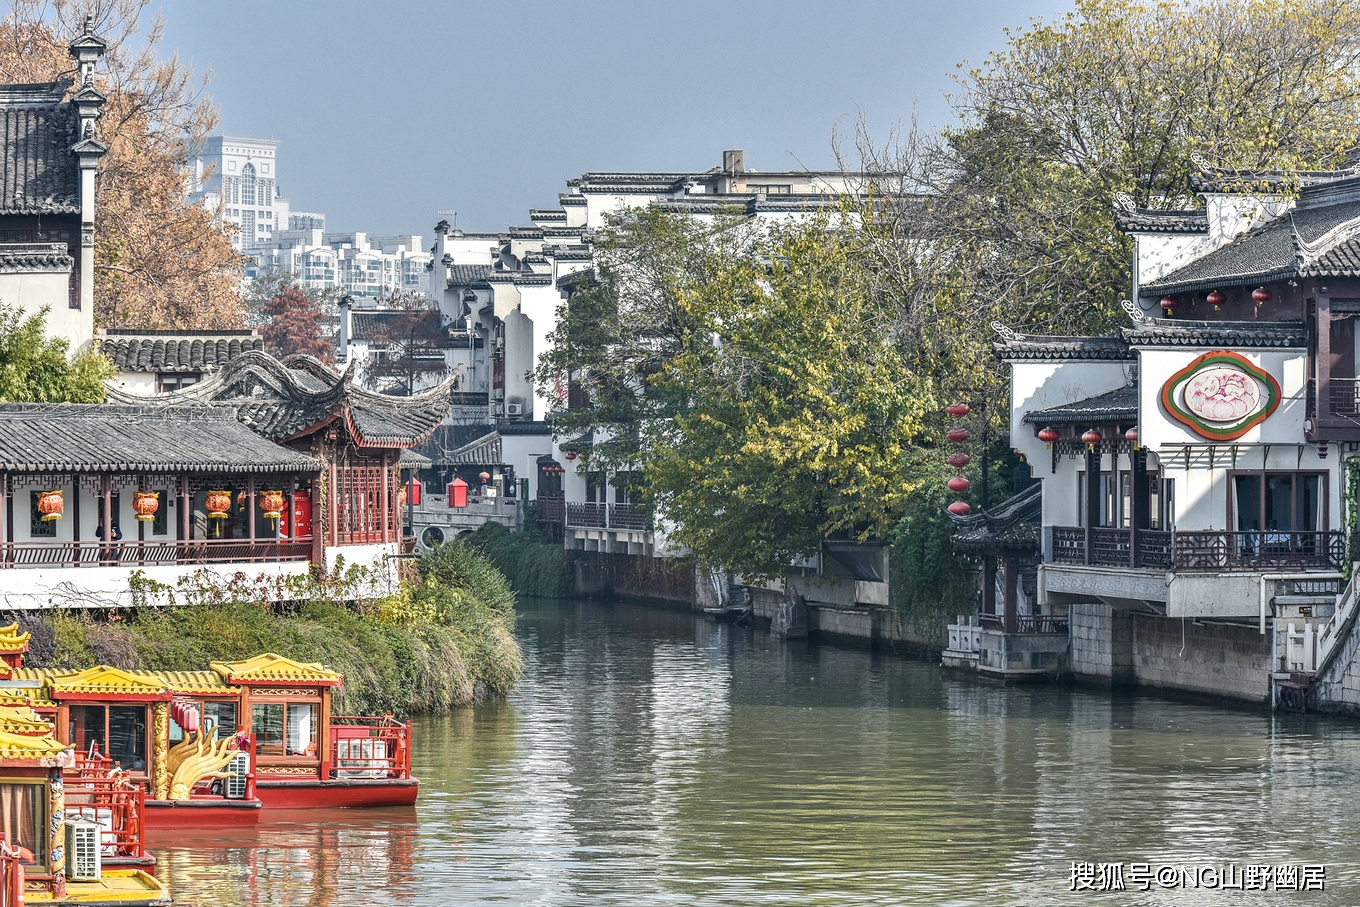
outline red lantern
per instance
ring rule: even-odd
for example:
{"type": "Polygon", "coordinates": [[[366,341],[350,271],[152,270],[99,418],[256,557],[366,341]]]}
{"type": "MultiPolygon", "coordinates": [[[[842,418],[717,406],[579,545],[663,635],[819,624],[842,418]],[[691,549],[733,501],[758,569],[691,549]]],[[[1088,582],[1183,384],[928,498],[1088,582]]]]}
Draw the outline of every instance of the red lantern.
{"type": "Polygon", "coordinates": [[[970,513],[971,509],[970,505],[963,501],[956,501],[947,506],[949,512],[957,516],[964,516],[970,513]]]}
{"type": "Polygon", "coordinates": [[[54,521],[62,518],[64,510],[64,494],[62,490],[39,492],[37,506],[43,522],[54,521]]]}
{"type": "Polygon", "coordinates": [[[232,493],[228,490],[209,490],[205,498],[205,505],[210,519],[221,520],[228,518],[232,504],[232,493]]]}
{"type": "Polygon", "coordinates": [[[259,493],[258,498],[258,506],[265,519],[273,521],[280,519],[285,506],[284,493],[280,490],[267,490],[259,493]]]}
{"type": "Polygon", "coordinates": [[[1139,437],[1138,427],[1134,426],[1129,429],[1125,432],[1125,438],[1132,444],[1135,449],[1137,449],[1139,437]]]}
{"type": "Polygon", "coordinates": [[[573,461],[577,458],[576,452],[572,451],[566,451],[564,455],[566,460],[573,461]]]}
{"type": "Polygon", "coordinates": [[[136,491],[134,495],[132,507],[134,511],[136,520],[142,522],[152,522],[159,508],[159,492],[151,491],[136,491]]]}
{"type": "Polygon", "coordinates": [[[970,411],[970,407],[964,403],[957,403],[947,407],[946,411],[952,416],[959,418],[968,415],[970,411]]]}
{"type": "Polygon", "coordinates": [[[946,434],[946,436],[951,442],[960,443],[969,440],[970,434],[966,429],[960,428],[952,428],[946,434]]]}
{"type": "Polygon", "coordinates": [[[970,487],[970,481],[966,478],[962,476],[955,476],[949,480],[947,484],[949,489],[957,494],[964,494],[970,487]]]}
{"type": "Polygon", "coordinates": [[[484,471],[478,474],[482,484],[485,485],[489,482],[491,476],[488,472],[484,471]]]}
{"type": "Polygon", "coordinates": [[[1207,294],[1206,301],[1213,306],[1215,311],[1220,310],[1222,305],[1226,300],[1226,295],[1217,289],[1207,294]]]}
{"type": "Polygon", "coordinates": [[[949,455],[947,462],[950,466],[956,469],[961,469],[965,467],[969,464],[971,458],[968,454],[960,452],[956,452],[949,455]]]}
{"type": "Polygon", "coordinates": [[[1160,299],[1160,305],[1167,317],[1172,317],[1175,309],[1179,306],[1179,300],[1175,297],[1167,296],[1160,299]]]}
{"type": "Polygon", "coordinates": [[[1059,440],[1060,434],[1058,431],[1050,427],[1046,427],[1038,432],[1038,438],[1045,443],[1047,447],[1051,449],[1052,444],[1059,440]]]}
{"type": "Polygon", "coordinates": [[[1094,450],[1096,446],[1104,439],[1100,432],[1094,429],[1088,429],[1081,437],[1082,442],[1087,444],[1090,450],[1094,450]]]}
{"type": "Polygon", "coordinates": [[[1274,295],[1267,289],[1263,287],[1259,287],[1251,293],[1253,299],[1258,307],[1270,302],[1274,295]]]}

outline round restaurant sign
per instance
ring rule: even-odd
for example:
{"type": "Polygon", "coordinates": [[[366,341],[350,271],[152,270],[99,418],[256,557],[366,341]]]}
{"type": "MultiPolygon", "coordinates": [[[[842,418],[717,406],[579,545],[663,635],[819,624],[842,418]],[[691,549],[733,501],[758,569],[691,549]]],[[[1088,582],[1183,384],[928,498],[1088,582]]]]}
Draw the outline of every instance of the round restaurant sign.
{"type": "Polygon", "coordinates": [[[1206,439],[1225,441],[1240,437],[1271,415],[1279,405],[1281,394],[1279,385],[1274,377],[1237,353],[1229,351],[1214,351],[1201,356],[1171,376],[1162,388],[1161,399],[1163,407],[1171,417],[1206,439]]]}

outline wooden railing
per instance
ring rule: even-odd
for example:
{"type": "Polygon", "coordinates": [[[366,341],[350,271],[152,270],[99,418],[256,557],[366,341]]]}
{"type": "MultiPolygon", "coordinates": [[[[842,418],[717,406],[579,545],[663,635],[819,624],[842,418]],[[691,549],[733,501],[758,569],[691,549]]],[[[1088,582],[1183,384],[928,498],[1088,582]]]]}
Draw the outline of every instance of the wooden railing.
{"type": "Polygon", "coordinates": [[[602,503],[592,503],[570,502],[566,504],[566,525],[574,527],[587,528],[607,528],[608,524],[607,515],[607,505],[602,503]]]}
{"type": "Polygon", "coordinates": [[[648,514],[627,503],[609,504],[608,520],[610,528],[645,531],[650,529],[650,519],[648,514]]]}
{"type": "Polygon", "coordinates": [[[383,716],[332,716],[330,729],[331,745],[330,775],[337,779],[409,779],[411,775],[411,731],[409,723],[397,722],[390,713],[383,716]]]}
{"type": "Polygon", "coordinates": [[[539,495],[537,502],[541,519],[546,522],[553,523],[562,523],[565,518],[565,500],[562,494],[556,495],[539,495]]]}
{"type": "Polygon", "coordinates": [[[1086,529],[1074,527],[1053,527],[1052,561],[1056,563],[1194,571],[1250,571],[1285,568],[1338,570],[1344,562],[1346,551],[1345,533],[1337,531],[1168,531],[1140,530],[1136,533],[1137,546],[1136,557],[1131,557],[1135,536],[1131,530],[1098,528],[1090,529],[1091,546],[1088,558],[1086,529]]]}
{"type": "Polygon", "coordinates": [[[311,552],[311,540],[173,540],[100,542],[40,541],[0,543],[0,567],[60,567],[147,566],[163,564],[252,563],[307,560],[311,552]]]}

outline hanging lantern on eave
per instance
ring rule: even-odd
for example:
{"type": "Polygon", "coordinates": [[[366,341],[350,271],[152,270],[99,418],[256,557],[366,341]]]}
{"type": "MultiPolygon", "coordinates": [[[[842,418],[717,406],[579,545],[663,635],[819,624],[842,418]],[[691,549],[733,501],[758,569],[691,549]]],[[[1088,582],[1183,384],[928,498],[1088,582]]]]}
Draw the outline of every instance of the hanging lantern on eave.
{"type": "Polygon", "coordinates": [[[947,506],[947,510],[951,513],[957,516],[965,516],[969,514],[971,510],[970,505],[963,501],[956,501],[947,506]]]}
{"type": "Polygon", "coordinates": [[[1173,296],[1165,296],[1160,301],[1160,305],[1167,318],[1173,317],[1174,311],[1180,304],[1179,300],[1173,296]]]}
{"type": "Polygon", "coordinates": [[[959,475],[948,480],[947,487],[956,494],[962,494],[968,491],[971,484],[968,479],[959,475]]]}
{"type": "Polygon", "coordinates": [[[1060,433],[1051,427],[1045,427],[1039,431],[1037,435],[1039,439],[1045,443],[1047,448],[1051,449],[1053,444],[1060,439],[1060,433]]]}
{"type": "Polygon", "coordinates": [[[283,492],[279,490],[268,490],[258,493],[258,506],[264,518],[271,521],[276,521],[280,519],[285,505],[283,492]]]}
{"type": "Polygon", "coordinates": [[[961,402],[948,406],[946,409],[947,413],[953,417],[960,418],[969,414],[971,408],[966,404],[961,402]]]}
{"type": "Polygon", "coordinates": [[[1219,290],[1213,290],[1207,295],[1206,300],[1216,311],[1221,310],[1221,306],[1226,302],[1226,295],[1219,290]]]}
{"type": "Polygon", "coordinates": [[[151,491],[135,491],[132,506],[137,522],[153,522],[159,507],[159,492],[151,491]]]}
{"type": "Polygon", "coordinates": [[[971,459],[968,454],[961,452],[956,452],[949,455],[947,462],[950,466],[956,469],[962,469],[970,463],[971,459]]]}
{"type": "Polygon", "coordinates": [[[46,522],[61,519],[64,512],[64,492],[60,490],[54,490],[39,493],[37,503],[38,510],[41,515],[41,521],[46,522]]]}
{"type": "Polygon", "coordinates": [[[570,461],[574,461],[577,457],[577,452],[568,450],[564,454],[565,459],[570,461]]]}
{"type": "Polygon", "coordinates": [[[232,492],[228,490],[208,490],[205,499],[205,506],[208,512],[208,518],[216,520],[228,519],[232,504],[232,492]]]}
{"type": "Polygon", "coordinates": [[[1103,438],[1102,434],[1097,429],[1088,429],[1081,437],[1082,442],[1088,445],[1088,449],[1094,451],[1098,445],[1102,442],[1103,438]]]}
{"type": "Polygon", "coordinates": [[[970,437],[970,433],[966,429],[959,427],[948,430],[946,436],[950,442],[961,443],[967,441],[970,437]]]}
{"type": "Polygon", "coordinates": [[[1257,307],[1262,306],[1269,302],[1273,299],[1273,294],[1263,286],[1252,291],[1251,295],[1257,307]]]}
{"type": "Polygon", "coordinates": [[[1139,433],[1137,426],[1133,426],[1125,432],[1125,439],[1130,442],[1134,450],[1138,449],[1139,433]]]}

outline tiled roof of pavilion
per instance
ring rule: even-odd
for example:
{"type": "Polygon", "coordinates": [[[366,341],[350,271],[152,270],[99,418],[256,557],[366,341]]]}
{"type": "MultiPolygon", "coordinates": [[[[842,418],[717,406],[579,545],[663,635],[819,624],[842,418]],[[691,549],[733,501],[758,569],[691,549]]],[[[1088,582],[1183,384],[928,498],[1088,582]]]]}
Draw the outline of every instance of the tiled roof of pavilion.
{"type": "Polygon", "coordinates": [[[98,350],[109,356],[121,372],[202,372],[216,370],[246,352],[263,350],[263,339],[253,330],[209,331],[183,331],[175,330],[153,331],[111,330],[96,339],[98,350]]]}
{"type": "MultiPolygon", "coordinates": [[[[240,423],[228,408],[200,406],[44,404],[0,404],[0,470],[19,472],[90,472],[135,470],[141,472],[244,472],[315,471],[321,467],[317,460],[271,442],[240,423]]],[[[155,398],[133,398],[148,401],[155,398]]]]}
{"type": "Polygon", "coordinates": [[[322,686],[336,686],[343,680],[342,675],[325,667],[321,664],[300,662],[272,653],[264,653],[245,660],[233,662],[212,662],[211,669],[229,683],[298,683],[322,686]]]}
{"type": "Polygon", "coordinates": [[[357,447],[409,447],[426,438],[447,415],[455,375],[429,391],[409,397],[382,395],[357,386],[354,362],[344,374],[338,374],[310,356],[293,356],[281,362],[262,352],[249,352],[236,359],[212,376],[186,389],[153,397],[138,397],[110,388],[109,398],[172,407],[232,406],[240,422],[271,441],[284,441],[305,436],[338,421],[347,426],[357,447]]]}
{"type": "Polygon", "coordinates": [[[0,146],[6,150],[0,157],[0,214],[77,214],[81,211],[78,160],[71,148],[79,140],[76,115],[62,99],[70,82],[0,85],[0,146]]]}
{"type": "Polygon", "coordinates": [[[959,550],[978,552],[985,550],[1021,552],[1036,552],[1041,548],[1040,527],[1042,508],[1042,483],[1036,484],[991,509],[980,509],[963,517],[948,513],[957,528],[950,541],[959,550]]]}
{"type": "Polygon", "coordinates": [[[994,321],[991,327],[1001,338],[993,344],[994,354],[1003,361],[1026,360],[1132,360],[1136,356],[1123,339],[1115,336],[1099,337],[1070,337],[1020,334],[994,321]]]}
{"type": "Polygon", "coordinates": [[[1136,208],[1117,215],[1116,224],[1120,230],[1127,233],[1207,233],[1209,228],[1207,214],[1204,209],[1165,210],[1136,208]]]}
{"type": "Polygon", "coordinates": [[[1138,390],[1136,386],[1127,386],[1118,389],[1050,408],[1028,412],[1023,418],[1025,423],[1042,425],[1096,422],[1111,422],[1132,424],[1137,421],[1138,407],[1138,390]]]}
{"type": "Polygon", "coordinates": [[[1151,296],[1208,290],[1225,287],[1250,286],[1303,277],[1360,277],[1360,174],[1302,188],[1295,208],[1141,287],[1140,294],[1151,296]]]}

